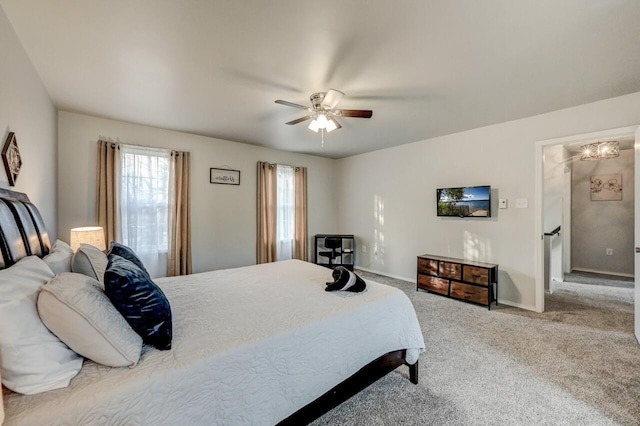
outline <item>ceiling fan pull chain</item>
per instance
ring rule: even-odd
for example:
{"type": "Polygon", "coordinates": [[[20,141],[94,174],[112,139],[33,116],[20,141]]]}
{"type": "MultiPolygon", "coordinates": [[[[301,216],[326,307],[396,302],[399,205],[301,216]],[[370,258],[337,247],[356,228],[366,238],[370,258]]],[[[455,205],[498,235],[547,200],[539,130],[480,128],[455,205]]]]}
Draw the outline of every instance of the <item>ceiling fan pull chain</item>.
{"type": "Polygon", "coordinates": [[[322,136],[322,141],[321,148],[325,147],[324,146],[324,129],[321,129],[322,134],[321,138],[322,136]]]}

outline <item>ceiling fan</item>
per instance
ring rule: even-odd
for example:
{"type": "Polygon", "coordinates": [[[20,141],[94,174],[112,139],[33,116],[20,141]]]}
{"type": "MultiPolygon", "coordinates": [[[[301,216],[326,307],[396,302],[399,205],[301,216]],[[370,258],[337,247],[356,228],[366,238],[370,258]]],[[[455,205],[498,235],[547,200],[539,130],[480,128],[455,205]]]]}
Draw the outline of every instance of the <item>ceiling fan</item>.
{"type": "Polygon", "coordinates": [[[310,97],[312,107],[307,107],[294,103],[282,100],[276,100],[275,103],[308,111],[312,114],[284,123],[288,125],[294,125],[308,120],[312,120],[308,128],[316,132],[321,129],[329,132],[342,127],[336,119],[337,117],[360,118],[372,118],[372,110],[359,110],[335,109],[335,107],[344,95],[344,93],[333,89],[328,90],[330,91],[313,93],[310,97]]]}

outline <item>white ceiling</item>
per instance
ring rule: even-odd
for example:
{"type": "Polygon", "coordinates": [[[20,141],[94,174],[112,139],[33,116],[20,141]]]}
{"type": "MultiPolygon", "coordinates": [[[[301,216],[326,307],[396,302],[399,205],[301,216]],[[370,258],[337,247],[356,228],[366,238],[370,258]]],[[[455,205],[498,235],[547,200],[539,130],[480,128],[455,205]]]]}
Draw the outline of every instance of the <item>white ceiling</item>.
{"type": "Polygon", "coordinates": [[[417,0],[393,1],[385,0],[339,1],[273,0],[214,1],[198,0],[0,0],[4,9],[54,101],[59,109],[287,150],[338,158],[640,91],[640,2],[636,0],[417,0]],[[321,148],[320,135],[309,131],[304,124],[289,127],[283,124],[305,113],[273,103],[276,98],[307,105],[310,93],[335,88],[346,93],[338,108],[374,110],[372,119],[343,118],[343,128],[325,136],[325,147],[321,148]]]}

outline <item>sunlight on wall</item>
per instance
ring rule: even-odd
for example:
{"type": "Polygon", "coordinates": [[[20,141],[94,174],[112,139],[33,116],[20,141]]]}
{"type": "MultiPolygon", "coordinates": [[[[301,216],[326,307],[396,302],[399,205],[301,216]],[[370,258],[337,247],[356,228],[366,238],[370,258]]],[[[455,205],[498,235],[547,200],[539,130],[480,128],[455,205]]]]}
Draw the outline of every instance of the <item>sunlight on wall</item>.
{"type": "Polygon", "coordinates": [[[468,231],[464,231],[463,244],[463,254],[464,258],[470,260],[489,261],[492,257],[490,240],[480,238],[479,236],[468,231]]]}
{"type": "Polygon", "coordinates": [[[380,196],[374,194],[374,253],[374,262],[378,262],[380,265],[384,265],[384,240],[385,236],[382,230],[384,226],[384,202],[380,196]]]}

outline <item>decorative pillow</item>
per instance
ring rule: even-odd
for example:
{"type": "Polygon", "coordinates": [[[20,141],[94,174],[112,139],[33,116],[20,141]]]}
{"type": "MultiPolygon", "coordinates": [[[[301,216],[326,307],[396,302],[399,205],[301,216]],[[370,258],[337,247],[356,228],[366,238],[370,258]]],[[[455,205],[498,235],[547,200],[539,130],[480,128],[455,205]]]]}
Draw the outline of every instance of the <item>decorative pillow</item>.
{"type": "Polygon", "coordinates": [[[107,257],[101,250],[94,246],[87,244],[81,244],[77,251],[74,255],[72,261],[72,272],[80,273],[97,280],[102,284],[104,283],[104,275],[108,261],[107,257]]]}
{"type": "Polygon", "coordinates": [[[0,270],[0,342],[2,383],[8,388],[16,392],[29,395],[69,386],[70,381],[81,369],[83,360],[48,330],[40,320],[36,307],[36,301],[39,290],[42,285],[53,278],[54,274],[43,260],[35,256],[24,258],[8,269],[0,270]]]}
{"type": "Polygon", "coordinates": [[[332,275],[334,282],[327,282],[326,285],[325,291],[338,291],[361,292],[366,289],[366,283],[362,278],[342,266],[338,266],[333,270],[332,275]]]}
{"type": "Polygon", "coordinates": [[[147,273],[134,263],[124,258],[114,254],[110,254],[105,276],[105,292],[113,304],[136,332],[141,336],[144,342],[152,345],[161,350],[171,349],[172,329],[172,320],[170,304],[161,289],[155,285],[147,273]]]}
{"type": "Polygon", "coordinates": [[[56,240],[51,249],[48,255],[44,256],[43,259],[54,273],[55,274],[66,272],[71,272],[71,263],[74,253],[71,247],[65,242],[60,240],[56,240]]]}
{"type": "Polygon", "coordinates": [[[141,337],[133,331],[127,322],[116,309],[104,293],[99,282],[83,274],[71,273],[62,273],[43,286],[38,297],[37,305],[41,320],[50,331],[77,353],[98,363],[112,367],[135,366],[140,358],[142,343],[141,337]]]}
{"type": "Polygon", "coordinates": [[[110,248],[107,254],[108,258],[111,254],[119,256],[132,262],[148,275],[149,274],[145,267],[143,263],[134,251],[129,247],[114,241],[110,242],[110,248]]]}

